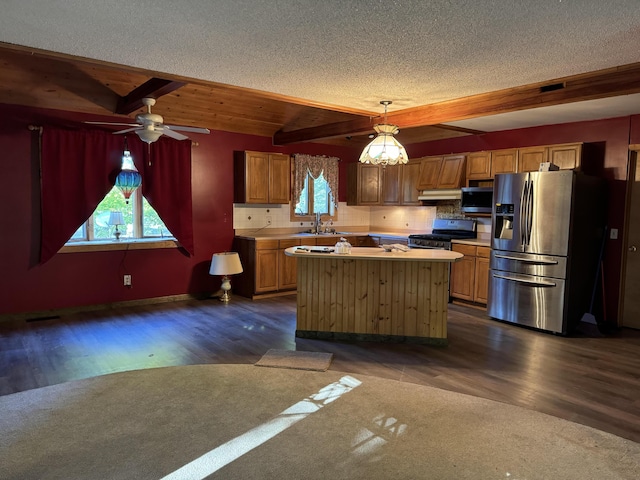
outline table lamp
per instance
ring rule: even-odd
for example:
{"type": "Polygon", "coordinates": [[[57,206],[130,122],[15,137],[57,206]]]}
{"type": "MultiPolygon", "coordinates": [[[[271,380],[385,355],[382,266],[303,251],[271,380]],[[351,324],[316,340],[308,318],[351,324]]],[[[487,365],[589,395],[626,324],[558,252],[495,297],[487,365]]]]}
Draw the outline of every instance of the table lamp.
{"type": "Polygon", "coordinates": [[[108,223],[108,225],[115,225],[115,231],[114,233],[116,241],[119,241],[121,233],[118,228],[119,225],[125,225],[122,212],[116,211],[111,211],[108,223]]]}
{"type": "Polygon", "coordinates": [[[221,287],[223,294],[219,300],[223,302],[229,302],[230,298],[229,292],[231,288],[229,275],[238,274],[243,272],[243,268],[239,256],[237,252],[225,252],[221,253],[213,254],[209,274],[212,275],[223,275],[221,287]]]}

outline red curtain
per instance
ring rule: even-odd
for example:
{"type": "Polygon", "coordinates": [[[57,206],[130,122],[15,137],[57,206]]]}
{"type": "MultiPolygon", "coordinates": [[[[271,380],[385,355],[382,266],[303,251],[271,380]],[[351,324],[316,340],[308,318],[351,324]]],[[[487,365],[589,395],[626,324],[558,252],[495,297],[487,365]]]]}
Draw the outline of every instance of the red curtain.
{"type": "Polygon", "coordinates": [[[136,161],[136,166],[142,175],[142,193],[156,211],[167,227],[187,252],[194,255],[194,246],[192,226],[191,160],[191,141],[187,140],[179,141],[162,137],[157,141],[147,146],[136,137],[136,143],[144,146],[145,155],[137,158],[145,158],[144,165],[136,161]]]}
{"type": "MultiPolygon", "coordinates": [[[[48,126],[43,129],[41,163],[41,204],[42,218],[41,263],[48,261],[69,239],[78,228],[83,224],[114,185],[116,176],[120,169],[124,142],[123,136],[102,131],[80,130],[66,130],[48,126]]],[[[193,254],[192,214],[191,209],[191,142],[168,140],[161,138],[149,147],[133,135],[128,138],[129,148],[143,180],[143,193],[184,249],[193,254]]]]}

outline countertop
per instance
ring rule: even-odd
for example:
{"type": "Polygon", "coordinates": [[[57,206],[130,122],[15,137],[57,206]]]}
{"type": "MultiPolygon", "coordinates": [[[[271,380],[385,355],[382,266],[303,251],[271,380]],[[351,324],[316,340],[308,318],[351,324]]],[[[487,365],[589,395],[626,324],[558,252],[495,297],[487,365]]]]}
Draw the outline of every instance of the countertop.
{"type": "Polygon", "coordinates": [[[269,240],[292,239],[297,239],[331,237],[336,238],[336,243],[342,237],[367,236],[373,236],[387,238],[407,239],[410,233],[385,232],[375,231],[360,231],[362,232],[338,231],[340,232],[330,233],[315,234],[307,233],[261,233],[257,232],[253,234],[244,233],[235,235],[238,238],[253,240],[269,240]]]}
{"type": "MultiPolygon", "coordinates": [[[[353,247],[350,254],[323,253],[301,250],[299,246],[285,249],[285,255],[298,257],[317,258],[333,258],[340,257],[346,259],[381,260],[398,261],[452,262],[458,261],[464,256],[460,253],[446,250],[430,249],[411,249],[407,251],[386,251],[380,247],[353,247]]],[[[331,248],[329,247],[316,247],[319,248],[331,248]]]]}

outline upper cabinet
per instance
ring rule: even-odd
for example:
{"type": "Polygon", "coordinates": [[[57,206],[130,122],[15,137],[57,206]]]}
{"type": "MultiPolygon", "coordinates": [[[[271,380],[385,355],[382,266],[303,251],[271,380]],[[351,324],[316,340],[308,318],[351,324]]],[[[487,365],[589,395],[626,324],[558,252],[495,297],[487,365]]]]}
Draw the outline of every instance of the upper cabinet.
{"type": "Polygon", "coordinates": [[[247,151],[243,152],[236,152],[234,167],[234,203],[269,204],[288,204],[290,200],[291,165],[289,155],[273,153],[247,151]]]}
{"type": "Polygon", "coordinates": [[[491,151],[475,152],[468,154],[466,171],[467,185],[472,186],[490,184],[487,180],[493,179],[496,174],[538,171],[541,163],[550,162],[556,165],[561,169],[572,169],[581,168],[584,152],[584,144],[580,143],[548,145],[491,151]]]}
{"type": "Polygon", "coordinates": [[[347,205],[381,205],[381,181],[382,177],[379,165],[365,164],[358,162],[348,164],[347,191],[347,205]]]}
{"type": "Polygon", "coordinates": [[[418,196],[417,184],[421,165],[419,160],[411,160],[408,164],[400,165],[385,166],[357,163],[348,164],[347,189],[347,204],[364,206],[385,205],[421,205],[418,196]]]}
{"type": "Polygon", "coordinates": [[[491,151],[491,178],[494,178],[496,174],[511,173],[515,173],[517,170],[518,149],[506,149],[504,150],[491,151]]]}
{"type": "Polygon", "coordinates": [[[447,155],[449,156],[425,157],[420,160],[420,170],[417,185],[417,190],[448,189],[460,188],[464,179],[465,155],[447,155]]]}

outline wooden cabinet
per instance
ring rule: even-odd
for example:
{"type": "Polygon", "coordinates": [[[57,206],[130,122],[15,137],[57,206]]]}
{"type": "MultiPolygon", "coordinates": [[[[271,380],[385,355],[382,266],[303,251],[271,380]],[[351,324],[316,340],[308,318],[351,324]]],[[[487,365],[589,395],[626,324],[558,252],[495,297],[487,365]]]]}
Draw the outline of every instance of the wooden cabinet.
{"type": "Polygon", "coordinates": [[[380,167],[381,183],[381,205],[400,205],[402,199],[403,165],[396,165],[392,166],[380,167]]]}
{"type": "Polygon", "coordinates": [[[475,262],[475,270],[474,301],[479,303],[486,304],[488,297],[489,268],[490,262],[490,247],[477,247],[477,250],[475,262]]]}
{"type": "Polygon", "coordinates": [[[540,164],[547,161],[548,150],[547,147],[541,146],[521,148],[518,151],[518,172],[523,172],[538,171],[540,164]]]}
{"type": "Polygon", "coordinates": [[[420,162],[421,164],[417,186],[417,190],[450,189],[460,188],[464,179],[465,155],[448,155],[450,156],[426,157],[422,158],[420,162]]]}
{"type": "Polygon", "coordinates": [[[302,244],[300,239],[291,239],[279,240],[275,239],[259,240],[236,238],[234,242],[234,249],[239,253],[244,270],[242,274],[235,276],[232,280],[232,289],[241,295],[251,298],[265,294],[284,293],[290,293],[296,289],[297,283],[297,267],[296,258],[284,255],[284,249],[302,244]]]}
{"type": "Polygon", "coordinates": [[[474,180],[484,180],[491,177],[491,151],[482,151],[480,152],[474,152],[467,155],[466,166],[466,176],[467,182],[474,180]]]}
{"type": "Polygon", "coordinates": [[[450,295],[451,297],[475,303],[486,304],[488,295],[488,285],[489,265],[490,247],[485,247],[453,243],[452,250],[463,254],[464,256],[460,261],[453,263],[451,267],[450,288],[450,295]]]}
{"type": "Polygon", "coordinates": [[[418,177],[421,165],[417,160],[404,165],[383,166],[357,163],[349,164],[348,172],[347,204],[364,206],[385,205],[420,205],[418,198],[419,191],[417,187],[418,177]]]}
{"type": "Polygon", "coordinates": [[[365,164],[359,162],[348,165],[347,187],[347,205],[381,205],[381,173],[378,165],[365,164]]]}
{"type": "Polygon", "coordinates": [[[237,152],[234,161],[234,203],[267,204],[288,204],[290,200],[291,163],[289,155],[248,151],[243,152],[237,152]]]}
{"type": "Polygon", "coordinates": [[[491,151],[491,178],[494,178],[496,174],[511,173],[517,173],[518,149],[506,149],[504,150],[491,151]]]}
{"type": "Polygon", "coordinates": [[[411,161],[401,167],[402,173],[401,194],[400,205],[422,205],[418,197],[419,193],[418,184],[421,165],[419,161],[411,161]]]}
{"type": "Polygon", "coordinates": [[[548,147],[548,161],[557,165],[561,169],[573,169],[581,167],[581,160],[583,151],[582,149],[583,143],[578,143],[576,144],[570,144],[552,145],[548,147]]]}

